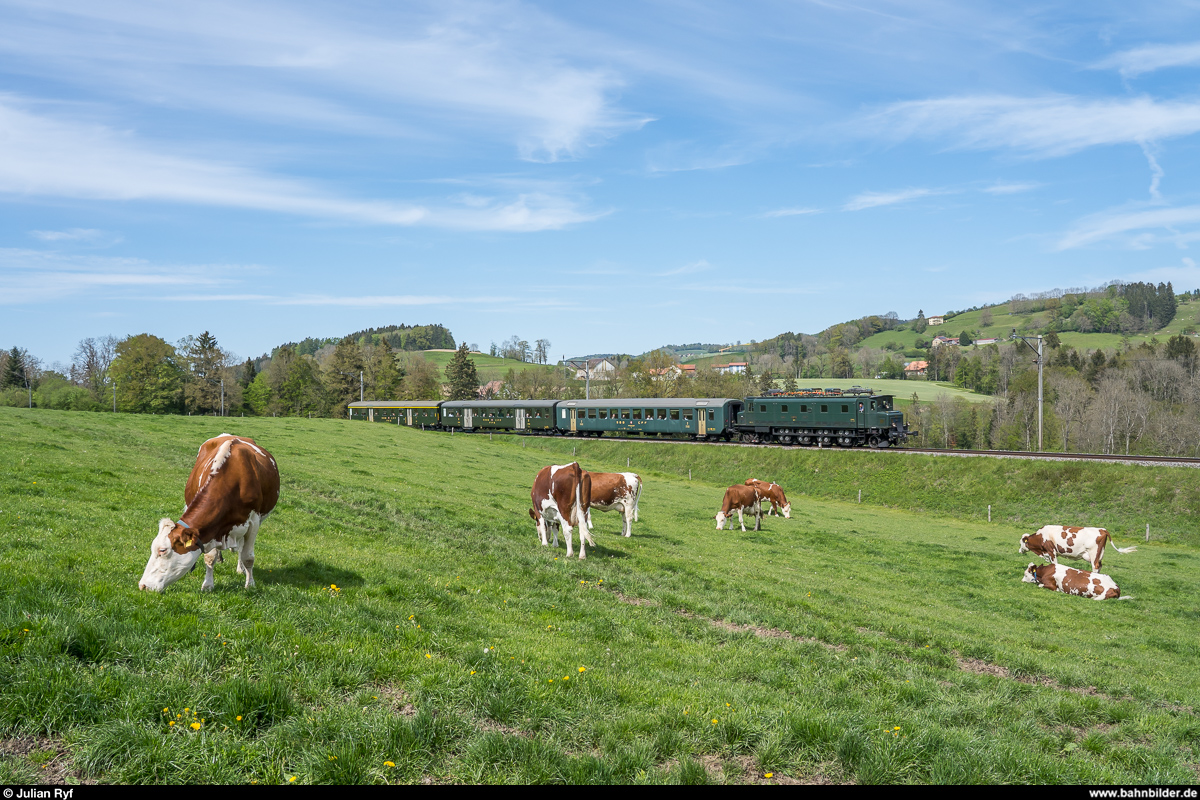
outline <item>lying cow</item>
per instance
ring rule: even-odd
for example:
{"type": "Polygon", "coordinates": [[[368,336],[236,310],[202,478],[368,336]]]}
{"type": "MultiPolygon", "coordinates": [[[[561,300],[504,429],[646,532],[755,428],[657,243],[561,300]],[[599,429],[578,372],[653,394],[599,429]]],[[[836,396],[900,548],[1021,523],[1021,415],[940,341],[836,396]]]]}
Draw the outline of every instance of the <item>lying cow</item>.
{"type": "Polygon", "coordinates": [[[729,486],[724,496],[722,506],[715,516],[717,524],[717,530],[724,530],[727,521],[731,522],[732,512],[737,511],[742,532],[746,531],[743,518],[743,512],[747,510],[754,514],[756,519],[755,531],[761,530],[762,513],[761,498],[757,488],[744,485],[729,486]]]}
{"type": "Polygon", "coordinates": [[[1029,564],[1024,574],[1023,582],[1034,583],[1046,589],[1097,600],[1110,599],[1132,599],[1132,595],[1122,597],[1120,590],[1111,577],[1103,574],[1073,569],[1057,564],[1038,565],[1034,562],[1029,564]]]}
{"type": "Polygon", "coordinates": [[[638,506],[642,485],[641,477],[634,473],[603,473],[589,472],[591,484],[587,518],[588,526],[594,530],[590,513],[594,509],[600,511],[621,510],[623,518],[623,535],[630,538],[632,531],[632,523],[638,520],[638,506]]]}
{"type": "Polygon", "coordinates": [[[575,462],[568,465],[555,465],[542,468],[536,476],[531,492],[532,507],[529,512],[534,521],[542,546],[548,546],[547,527],[554,527],[554,547],[558,543],[557,527],[564,526],[568,558],[573,555],[572,538],[572,526],[579,526],[580,548],[580,560],[586,557],[585,542],[596,546],[589,533],[588,515],[591,481],[589,475],[575,462]]]}
{"type": "MultiPolygon", "coordinates": [[[[1021,537],[1020,553],[1032,552],[1052,564],[1056,564],[1059,556],[1086,561],[1090,564],[1094,572],[1100,572],[1105,548],[1110,541],[1110,535],[1105,529],[1094,527],[1068,527],[1056,525],[1048,525],[1031,534],[1026,534],[1021,537]]],[[[1117,548],[1114,543],[1114,549],[1120,554],[1128,554],[1136,551],[1137,547],[1117,548]]]]}
{"type": "Polygon", "coordinates": [[[245,588],[253,587],[254,544],[259,526],[276,505],[280,488],[280,478],[274,458],[251,439],[224,434],[205,442],[200,448],[196,462],[186,484],[184,512],[178,522],[167,518],[160,520],[158,534],[152,542],[151,554],[138,588],[160,592],[193,569],[203,553],[207,571],[200,590],[209,592],[214,588],[213,567],[223,548],[239,552],[238,572],[246,575],[245,588]]]}
{"type": "Polygon", "coordinates": [[[782,489],[778,484],[765,482],[752,478],[746,480],[744,485],[756,487],[763,498],[770,500],[770,515],[774,515],[777,509],[786,519],[790,519],[790,505],[782,489]]]}

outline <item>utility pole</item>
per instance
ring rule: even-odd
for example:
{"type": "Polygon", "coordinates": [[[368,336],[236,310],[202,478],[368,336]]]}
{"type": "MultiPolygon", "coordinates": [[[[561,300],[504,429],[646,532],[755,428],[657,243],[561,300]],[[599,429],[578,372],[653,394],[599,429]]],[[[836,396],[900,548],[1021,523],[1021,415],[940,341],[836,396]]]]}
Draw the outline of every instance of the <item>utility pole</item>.
{"type": "Polygon", "coordinates": [[[225,417],[224,395],[224,381],[222,376],[220,383],[221,392],[220,407],[220,416],[225,417]]]}
{"type": "Polygon", "coordinates": [[[363,402],[364,392],[363,371],[360,370],[360,402],[363,402]]]}
{"type": "Polygon", "coordinates": [[[113,411],[115,414],[117,410],[116,401],[116,393],[115,395],[116,382],[117,381],[113,380],[113,411]]]}
{"type": "Polygon", "coordinates": [[[1036,339],[1037,343],[1036,351],[1037,357],[1035,361],[1038,367],[1038,451],[1043,452],[1043,374],[1044,370],[1043,341],[1043,335],[1033,337],[1017,336],[1015,327],[1010,337],[1013,341],[1019,339],[1027,346],[1034,350],[1031,340],[1036,339]]]}

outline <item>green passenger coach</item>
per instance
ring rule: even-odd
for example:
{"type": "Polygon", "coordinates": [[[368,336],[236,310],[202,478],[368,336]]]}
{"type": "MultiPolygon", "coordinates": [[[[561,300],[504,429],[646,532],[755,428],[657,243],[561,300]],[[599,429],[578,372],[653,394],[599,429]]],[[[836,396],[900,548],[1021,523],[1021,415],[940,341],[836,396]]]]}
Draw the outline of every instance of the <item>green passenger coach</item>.
{"type": "Polygon", "coordinates": [[[393,400],[389,401],[362,401],[350,403],[348,409],[350,420],[360,420],[404,425],[414,427],[436,428],[440,426],[440,401],[408,401],[393,400]]]}
{"type": "Polygon", "coordinates": [[[597,436],[612,432],[622,435],[647,435],[656,436],[679,435],[708,439],[720,437],[727,439],[732,435],[730,425],[743,401],[726,398],[621,398],[605,400],[567,400],[558,402],[556,423],[560,431],[597,436]]]}

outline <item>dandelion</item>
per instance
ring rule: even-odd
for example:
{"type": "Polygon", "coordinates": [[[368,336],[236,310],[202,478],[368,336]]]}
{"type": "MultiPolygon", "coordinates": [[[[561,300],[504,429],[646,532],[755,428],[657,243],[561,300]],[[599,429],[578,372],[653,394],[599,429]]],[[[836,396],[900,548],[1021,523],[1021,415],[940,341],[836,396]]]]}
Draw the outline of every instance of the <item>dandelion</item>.
{"type": "Polygon", "coordinates": [[[163,713],[167,713],[169,712],[169,708],[164,706],[163,713]]]}
{"type": "Polygon", "coordinates": [[[202,727],[200,722],[194,722],[189,726],[194,730],[198,730],[202,727]]]}
{"type": "Polygon", "coordinates": [[[290,783],[295,781],[296,780],[296,776],[292,776],[288,778],[288,782],[290,783]]]}
{"type": "Polygon", "coordinates": [[[427,653],[426,652],[425,656],[428,660],[429,659],[431,658],[431,654],[427,653]]]}
{"type": "Polygon", "coordinates": [[[171,720],[173,721],[169,721],[168,725],[170,726],[174,726],[176,724],[175,721],[171,720]]]}
{"type": "Polygon", "coordinates": [[[773,773],[768,773],[770,772],[766,773],[765,772],[764,778],[771,778],[773,777],[773,773]]]}
{"type": "Polygon", "coordinates": [[[389,761],[385,761],[383,765],[390,768],[395,767],[395,766],[394,762],[389,761]]]}
{"type": "Polygon", "coordinates": [[[582,673],[586,671],[586,667],[582,667],[582,665],[578,670],[578,672],[582,673]]]}
{"type": "Polygon", "coordinates": [[[714,718],[711,721],[711,723],[715,725],[718,724],[718,719],[714,718]]]}
{"type": "Polygon", "coordinates": [[[244,718],[240,715],[239,714],[236,718],[236,721],[240,721],[244,718]]]}
{"type": "Polygon", "coordinates": [[[567,681],[569,680],[569,676],[564,676],[563,679],[563,681],[567,681]]]}

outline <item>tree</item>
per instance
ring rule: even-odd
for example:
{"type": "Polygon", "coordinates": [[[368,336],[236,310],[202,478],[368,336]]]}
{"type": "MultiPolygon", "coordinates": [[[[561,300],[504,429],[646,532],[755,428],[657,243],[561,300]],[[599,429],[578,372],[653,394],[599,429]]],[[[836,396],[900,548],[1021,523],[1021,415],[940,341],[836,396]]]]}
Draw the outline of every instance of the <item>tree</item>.
{"type": "Polygon", "coordinates": [[[109,380],[108,372],[119,341],[112,335],[98,339],[89,337],[79,341],[70,369],[70,376],[73,381],[88,388],[97,399],[103,400],[109,380]]]}
{"type": "Polygon", "coordinates": [[[160,414],[176,412],[180,409],[183,372],[174,347],[159,337],[146,333],[129,337],[117,344],[110,371],[116,386],[119,407],[123,412],[160,414]]]}
{"type": "Polygon", "coordinates": [[[367,398],[375,400],[384,400],[396,397],[403,375],[397,366],[395,355],[386,339],[382,339],[377,344],[365,346],[363,359],[367,398]]]}
{"type": "Polygon", "coordinates": [[[538,362],[544,364],[548,363],[549,351],[552,343],[548,340],[543,338],[536,340],[535,347],[535,357],[538,362]]]}
{"type": "Polygon", "coordinates": [[[461,400],[476,399],[478,395],[478,380],[475,362],[468,357],[469,351],[465,341],[456,352],[451,362],[446,369],[446,377],[449,384],[449,400],[461,400]]]}
{"type": "Polygon", "coordinates": [[[407,357],[405,365],[406,374],[403,383],[403,399],[414,400],[439,400],[443,397],[436,367],[419,354],[412,354],[407,357]]]}
{"type": "Polygon", "coordinates": [[[326,363],[324,383],[329,399],[334,403],[332,411],[335,418],[342,418],[346,416],[349,403],[359,400],[364,392],[363,385],[364,366],[360,347],[347,337],[337,344],[332,355],[326,363]]]}
{"type": "Polygon", "coordinates": [[[222,406],[222,381],[226,376],[226,369],[229,365],[230,355],[220,348],[215,337],[205,330],[199,337],[188,336],[181,340],[177,350],[187,371],[187,380],[185,386],[185,401],[187,410],[197,414],[217,414],[222,406]]]}
{"type": "Polygon", "coordinates": [[[974,343],[969,330],[963,330],[960,334],[959,341],[959,345],[963,347],[969,346],[974,343]]]}
{"type": "Polygon", "coordinates": [[[26,383],[26,361],[27,352],[14,346],[8,354],[4,371],[0,378],[0,388],[24,387],[26,383]]]}
{"type": "Polygon", "coordinates": [[[993,316],[990,308],[986,308],[981,312],[980,326],[984,328],[991,326],[993,321],[993,316]]]}
{"type": "Polygon", "coordinates": [[[923,334],[926,330],[928,325],[922,310],[919,310],[918,317],[914,322],[912,328],[917,334],[923,334]]]}

